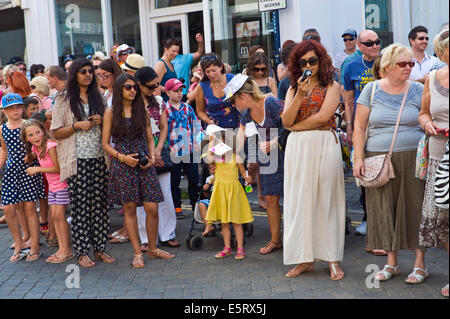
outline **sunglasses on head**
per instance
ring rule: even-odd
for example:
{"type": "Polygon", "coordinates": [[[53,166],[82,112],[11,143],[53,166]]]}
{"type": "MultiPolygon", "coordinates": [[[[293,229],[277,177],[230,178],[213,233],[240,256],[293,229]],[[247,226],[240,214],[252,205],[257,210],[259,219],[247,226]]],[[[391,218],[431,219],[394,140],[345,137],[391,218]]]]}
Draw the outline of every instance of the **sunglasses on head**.
{"type": "Polygon", "coordinates": [[[139,88],[140,87],[136,84],[126,84],[122,86],[124,87],[123,88],[128,91],[131,91],[131,89],[135,89],[133,90],[137,92],[139,88]]]}
{"type": "Polygon", "coordinates": [[[157,89],[160,85],[159,81],[158,83],[156,83],[152,85],[148,85],[144,83],[143,82],[143,86],[152,91],[157,89]]]}
{"type": "Polygon", "coordinates": [[[267,68],[266,67],[260,68],[255,67],[252,69],[256,72],[266,72],[267,68]]]}
{"type": "Polygon", "coordinates": [[[410,61],[406,62],[407,61],[404,61],[396,63],[399,67],[404,68],[408,65],[412,68],[414,67],[415,63],[414,61],[410,61]]]}
{"type": "Polygon", "coordinates": [[[317,65],[319,61],[318,57],[312,56],[314,57],[309,58],[308,60],[302,59],[299,60],[299,66],[302,68],[306,67],[308,63],[311,66],[317,65]]]}
{"type": "Polygon", "coordinates": [[[200,59],[202,61],[213,61],[218,60],[218,57],[215,55],[211,55],[209,56],[205,56],[200,59]]]}
{"type": "Polygon", "coordinates": [[[425,40],[428,41],[429,41],[429,37],[427,36],[422,36],[415,38],[421,41],[425,40]]]}
{"type": "Polygon", "coordinates": [[[82,69],[78,71],[83,75],[87,74],[85,73],[93,74],[93,72],[92,68],[88,68],[90,69],[82,69]]]}
{"type": "Polygon", "coordinates": [[[379,45],[381,44],[381,40],[380,39],[376,39],[378,40],[373,41],[359,42],[362,44],[368,47],[372,47],[374,45],[379,45]]]}
{"type": "Polygon", "coordinates": [[[344,38],[343,41],[344,42],[354,41],[356,39],[352,37],[353,38],[344,38]]]}

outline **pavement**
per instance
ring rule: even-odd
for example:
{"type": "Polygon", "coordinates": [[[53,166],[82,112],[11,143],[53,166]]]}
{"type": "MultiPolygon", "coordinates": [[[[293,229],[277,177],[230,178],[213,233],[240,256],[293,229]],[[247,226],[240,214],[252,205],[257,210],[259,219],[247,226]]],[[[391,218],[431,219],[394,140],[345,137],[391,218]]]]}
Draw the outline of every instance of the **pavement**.
{"type": "MultiPolygon", "coordinates": [[[[413,251],[402,251],[398,254],[401,274],[387,282],[377,283],[373,281],[374,270],[385,264],[386,257],[375,256],[364,251],[366,237],[354,235],[354,231],[346,237],[344,258],[342,265],[346,277],[340,281],[331,281],[327,263],[316,263],[315,270],[295,278],[288,279],[283,276],[291,267],[283,264],[282,249],[265,256],[259,254],[259,250],[269,239],[269,230],[266,213],[255,205],[256,192],[249,195],[255,217],[253,237],[247,237],[245,246],[247,255],[245,260],[237,261],[230,257],[222,260],[215,259],[213,255],[224,247],[220,236],[203,239],[203,249],[194,251],[188,249],[185,242],[192,219],[192,211],[184,209],[185,219],[178,220],[177,237],[183,245],[179,249],[165,249],[177,255],[174,260],[152,260],[145,258],[146,267],[142,269],[132,269],[131,264],[133,254],[130,243],[108,245],[107,252],[116,257],[115,264],[98,263],[93,269],[77,268],[75,259],[63,264],[46,264],[45,259],[57,249],[42,245],[42,256],[38,261],[32,262],[20,261],[14,264],[8,261],[13,252],[9,248],[12,242],[10,233],[6,225],[0,225],[0,299],[203,299],[390,299],[444,299],[440,294],[440,290],[449,280],[449,258],[445,251],[438,249],[429,249],[426,256],[430,276],[422,285],[407,285],[403,281],[413,268],[414,256],[413,251]]],[[[353,227],[357,226],[362,218],[362,211],[359,205],[359,192],[351,175],[346,174],[346,192],[348,208],[353,227]]],[[[116,230],[122,226],[123,218],[115,210],[111,210],[111,230],[116,230]]],[[[194,233],[201,235],[202,225],[198,225],[194,233]]]]}

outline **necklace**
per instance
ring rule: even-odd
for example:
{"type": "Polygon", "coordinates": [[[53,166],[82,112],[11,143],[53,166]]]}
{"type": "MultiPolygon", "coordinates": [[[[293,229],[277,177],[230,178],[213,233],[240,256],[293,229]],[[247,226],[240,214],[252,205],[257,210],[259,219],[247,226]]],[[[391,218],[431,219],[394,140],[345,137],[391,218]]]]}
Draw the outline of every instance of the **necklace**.
{"type": "Polygon", "coordinates": [[[364,56],[361,56],[361,60],[363,64],[367,69],[372,69],[368,67],[364,62],[364,56]]]}
{"type": "Polygon", "coordinates": [[[221,85],[222,87],[222,84],[219,80],[218,85],[214,84],[211,82],[211,85],[214,86],[215,89],[218,89],[221,85]]]}

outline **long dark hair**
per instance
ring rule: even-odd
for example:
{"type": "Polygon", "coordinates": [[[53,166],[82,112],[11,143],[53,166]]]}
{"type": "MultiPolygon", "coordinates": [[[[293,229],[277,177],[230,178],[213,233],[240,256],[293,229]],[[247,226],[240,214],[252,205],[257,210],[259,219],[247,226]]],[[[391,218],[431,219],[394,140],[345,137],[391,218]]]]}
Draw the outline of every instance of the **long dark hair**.
{"type": "Polygon", "coordinates": [[[222,69],[221,73],[224,74],[226,73],[224,64],[217,54],[213,53],[208,53],[203,56],[200,60],[200,66],[202,70],[205,75],[202,80],[202,82],[206,82],[210,80],[206,74],[206,69],[212,65],[216,66],[222,69]]]}
{"type": "MultiPolygon", "coordinates": [[[[78,71],[82,68],[86,66],[90,66],[93,71],[93,66],[91,62],[87,59],[82,58],[74,60],[69,69],[69,74],[66,92],[70,102],[70,106],[71,110],[75,117],[78,121],[82,121],[85,115],[80,96],[80,88],[77,79],[78,71]]],[[[97,115],[103,116],[105,109],[105,103],[103,98],[98,89],[94,74],[92,74],[92,80],[87,89],[89,109],[89,113],[88,116],[97,115]]]]}
{"type": "MultiPolygon", "coordinates": [[[[140,84],[144,85],[148,82],[150,82],[159,77],[158,76],[158,75],[154,69],[150,67],[142,67],[135,73],[135,77],[138,81],[140,84]]],[[[145,105],[149,108],[152,108],[157,107],[159,110],[159,104],[156,99],[154,95],[153,94],[149,96],[146,96],[147,102],[148,100],[148,105],[145,105]]]]}
{"type": "Polygon", "coordinates": [[[124,116],[123,115],[123,100],[122,89],[124,84],[127,80],[131,80],[137,85],[137,80],[131,75],[124,73],[117,78],[114,84],[113,97],[112,104],[113,118],[111,130],[111,135],[120,140],[124,138],[125,136],[131,139],[139,139],[145,134],[146,128],[151,124],[141,95],[140,89],[137,90],[135,98],[132,103],[132,110],[131,125],[125,130],[126,125],[124,116]]]}

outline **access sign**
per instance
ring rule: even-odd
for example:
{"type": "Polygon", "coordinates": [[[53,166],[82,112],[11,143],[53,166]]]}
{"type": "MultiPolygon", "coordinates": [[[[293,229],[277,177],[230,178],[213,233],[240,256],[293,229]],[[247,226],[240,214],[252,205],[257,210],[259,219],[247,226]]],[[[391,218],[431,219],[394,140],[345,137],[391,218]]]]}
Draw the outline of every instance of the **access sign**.
{"type": "Polygon", "coordinates": [[[258,2],[259,6],[259,10],[260,12],[277,10],[281,9],[285,9],[287,6],[286,2],[288,1],[286,0],[259,0],[258,2]]]}

